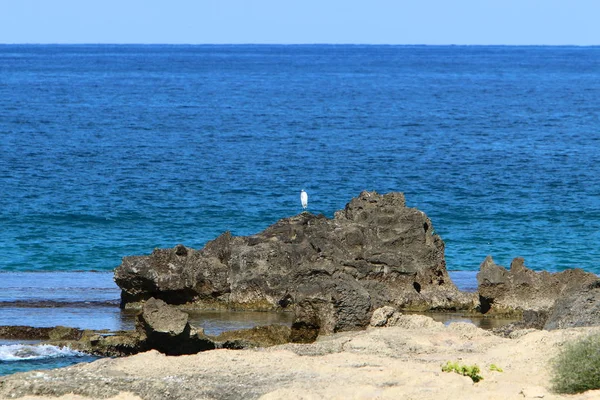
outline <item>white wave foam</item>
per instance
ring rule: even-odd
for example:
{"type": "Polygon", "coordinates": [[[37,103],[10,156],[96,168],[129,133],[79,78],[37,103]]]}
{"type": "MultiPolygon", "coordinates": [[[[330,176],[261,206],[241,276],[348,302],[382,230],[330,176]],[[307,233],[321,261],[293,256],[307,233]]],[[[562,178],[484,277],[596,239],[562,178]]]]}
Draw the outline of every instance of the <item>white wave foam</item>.
{"type": "Polygon", "coordinates": [[[30,360],[76,356],[84,356],[85,354],[71,349],[67,347],[61,347],[50,345],[33,345],[15,344],[13,345],[0,345],[0,361],[9,361],[30,360]]]}

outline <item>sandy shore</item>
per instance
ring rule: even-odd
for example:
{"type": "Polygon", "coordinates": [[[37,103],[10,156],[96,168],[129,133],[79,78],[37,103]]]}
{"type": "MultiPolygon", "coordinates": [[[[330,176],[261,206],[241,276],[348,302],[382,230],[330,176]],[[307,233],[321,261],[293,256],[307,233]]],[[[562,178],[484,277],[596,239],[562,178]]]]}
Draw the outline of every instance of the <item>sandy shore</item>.
{"type": "Polygon", "coordinates": [[[402,316],[397,327],[371,328],[365,331],[339,334],[323,338],[311,345],[290,344],[266,349],[233,351],[229,350],[215,350],[191,356],[167,357],[155,351],[119,359],[108,359],[58,370],[17,374],[0,380],[0,398],[12,398],[22,396],[27,399],[53,398],[70,399],[105,398],[124,399],[364,399],[511,399],[535,398],[554,399],[600,399],[600,391],[592,391],[573,396],[556,395],[550,391],[550,362],[564,342],[594,332],[600,332],[600,328],[582,328],[553,331],[517,331],[512,338],[501,338],[467,323],[454,323],[446,326],[422,315],[402,316]],[[484,379],[476,384],[468,377],[441,371],[441,365],[448,361],[479,365],[484,379]],[[490,371],[490,364],[500,367],[504,372],[490,371]]]}

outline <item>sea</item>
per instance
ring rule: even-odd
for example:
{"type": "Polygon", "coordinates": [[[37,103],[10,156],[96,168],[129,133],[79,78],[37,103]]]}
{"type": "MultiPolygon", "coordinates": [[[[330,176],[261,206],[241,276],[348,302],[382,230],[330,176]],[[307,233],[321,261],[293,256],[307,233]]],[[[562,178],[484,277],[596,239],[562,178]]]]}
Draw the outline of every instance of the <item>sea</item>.
{"type": "MultiPolygon", "coordinates": [[[[0,45],[0,325],[69,326],[91,329],[130,329],[134,317],[118,308],[119,292],[111,276],[123,256],[145,254],[180,243],[197,249],[226,230],[240,236],[259,232],[278,220],[301,213],[300,190],[309,192],[308,211],[330,217],[363,190],[405,193],[407,204],[426,213],[446,245],[446,264],[459,288],[474,290],[477,267],[489,254],[500,265],[509,266],[513,257],[524,257],[527,267],[554,272],[576,267],[599,274],[600,238],[600,47],[279,45],[0,45]]],[[[0,375],[31,369],[53,368],[94,359],[73,350],[5,340],[0,343],[0,375]]],[[[212,333],[280,320],[275,314],[193,315],[195,323],[212,333]]]]}

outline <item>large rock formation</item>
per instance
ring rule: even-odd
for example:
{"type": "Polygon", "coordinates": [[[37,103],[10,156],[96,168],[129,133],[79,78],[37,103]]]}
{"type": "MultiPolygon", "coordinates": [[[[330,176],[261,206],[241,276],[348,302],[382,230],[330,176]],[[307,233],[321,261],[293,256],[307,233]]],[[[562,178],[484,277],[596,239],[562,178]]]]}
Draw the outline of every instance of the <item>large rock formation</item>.
{"type": "Polygon", "coordinates": [[[381,195],[374,192],[363,192],[330,219],[306,213],[281,220],[260,233],[245,237],[234,237],[227,231],[199,251],[180,245],[172,249],[155,250],[150,256],[125,257],[115,272],[115,280],[122,290],[122,307],[134,307],[153,296],[171,304],[185,304],[198,307],[258,310],[294,308],[296,315],[292,336],[296,341],[309,341],[314,334],[356,329],[368,325],[373,310],[384,305],[413,310],[452,309],[469,309],[475,306],[475,297],[459,292],[449,278],[445,267],[444,244],[440,237],[434,234],[432,223],[424,213],[416,209],[406,207],[404,195],[400,193],[381,195]]]}
{"type": "Polygon", "coordinates": [[[531,314],[532,326],[543,325],[543,319],[554,307],[557,299],[568,297],[579,292],[585,287],[597,281],[599,277],[594,274],[585,272],[580,269],[571,269],[556,273],[551,273],[544,271],[536,272],[526,267],[522,258],[515,258],[512,262],[509,270],[501,266],[495,264],[491,256],[488,256],[481,265],[477,276],[480,301],[480,311],[485,314],[492,315],[520,315],[527,310],[531,314]]]}

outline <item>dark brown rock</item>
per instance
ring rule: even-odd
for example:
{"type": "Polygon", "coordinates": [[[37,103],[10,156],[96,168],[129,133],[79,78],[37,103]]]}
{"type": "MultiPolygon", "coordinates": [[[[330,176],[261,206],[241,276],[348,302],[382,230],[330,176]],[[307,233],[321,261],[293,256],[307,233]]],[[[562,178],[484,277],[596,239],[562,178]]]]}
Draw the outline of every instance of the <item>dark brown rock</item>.
{"type": "Polygon", "coordinates": [[[369,292],[355,280],[341,276],[340,279],[334,279],[319,277],[308,280],[298,288],[298,293],[294,307],[295,316],[292,326],[292,338],[294,342],[306,343],[313,341],[320,334],[328,334],[340,331],[362,329],[368,325],[372,312],[372,302],[369,292]]]}
{"type": "Polygon", "coordinates": [[[296,313],[294,338],[301,331],[316,330],[321,333],[355,329],[366,326],[374,309],[386,305],[413,310],[468,309],[475,307],[474,297],[459,292],[449,278],[445,267],[444,244],[440,237],[434,234],[431,222],[422,211],[406,207],[403,193],[380,195],[374,192],[362,192],[332,219],[307,213],[280,220],[261,233],[245,237],[234,237],[227,232],[210,242],[201,250],[190,249],[180,245],[173,249],[156,250],[149,256],[125,257],[115,272],[115,280],[122,290],[122,307],[134,307],[153,296],[171,304],[185,304],[203,308],[221,308],[255,310],[293,308],[296,313]]]}
{"type": "Polygon", "coordinates": [[[530,311],[549,312],[558,298],[575,293],[599,278],[594,274],[588,273],[580,269],[572,269],[553,274],[545,271],[536,272],[526,267],[522,258],[515,258],[512,262],[509,270],[494,263],[492,257],[488,256],[481,265],[477,277],[481,312],[490,315],[522,315],[524,311],[530,311]]]}
{"type": "Polygon", "coordinates": [[[27,340],[49,340],[49,332],[54,328],[44,327],[18,326],[0,326],[0,338],[4,339],[27,340]]]}
{"type": "Polygon", "coordinates": [[[188,322],[188,315],[172,306],[159,299],[151,298],[145,303],[141,313],[137,314],[136,328],[143,342],[142,347],[149,349],[155,349],[169,355],[193,354],[203,351],[216,348],[214,342],[207,338],[201,331],[199,332],[192,328],[188,322]]]}
{"type": "Polygon", "coordinates": [[[4,339],[25,340],[42,340],[47,341],[70,340],[79,340],[82,336],[84,331],[76,328],[66,327],[62,326],[50,327],[13,326],[12,326],[0,326],[0,338],[4,339]]]}

